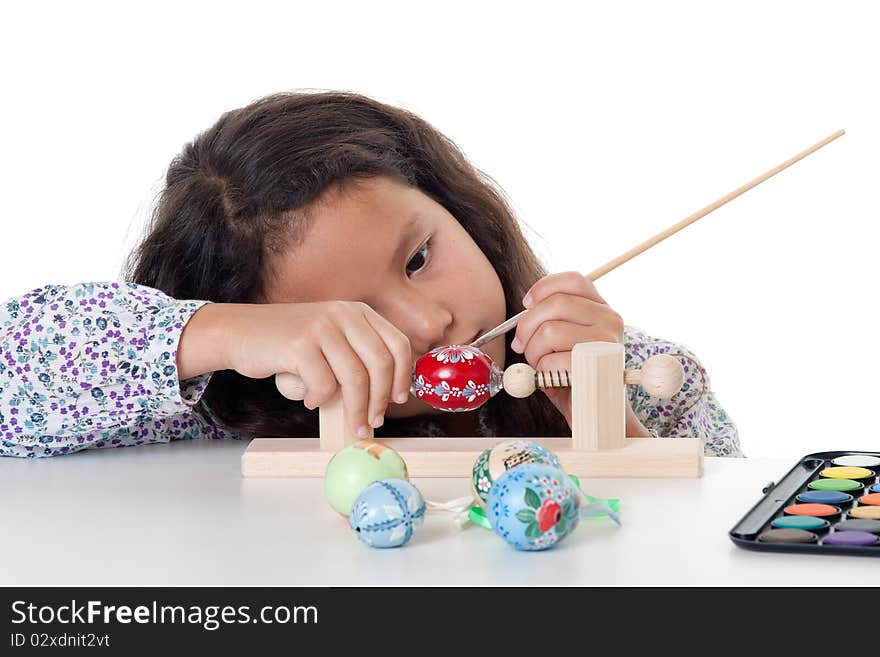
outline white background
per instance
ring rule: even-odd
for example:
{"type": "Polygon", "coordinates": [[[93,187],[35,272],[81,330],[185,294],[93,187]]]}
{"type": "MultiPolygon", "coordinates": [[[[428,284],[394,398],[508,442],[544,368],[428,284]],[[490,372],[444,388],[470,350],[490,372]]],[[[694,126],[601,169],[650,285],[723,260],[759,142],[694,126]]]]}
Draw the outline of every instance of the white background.
{"type": "Polygon", "coordinates": [[[1,9],[2,228],[0,232],[0,300],[44,284],[117,279],[124,256],[137,241],[168,164],[181,147],[221,115],[271,92],[309,88],[353,90],[414,110],[455,140],[474,163],[501,184],[549,271],[590,271],[842,127],[848,134],[599,280],[596,287],[628,323],[687,346],[703,359],[718,399],[738,425],[747,456],[798,456],[821,449],[880,449],[877,421],[875,243],[878,232],[878,25],[871,2],[739,2],[537,3],[467,2],[421,3],[155,2],[138,10],[113,3],[35,2],[1,9]]]}

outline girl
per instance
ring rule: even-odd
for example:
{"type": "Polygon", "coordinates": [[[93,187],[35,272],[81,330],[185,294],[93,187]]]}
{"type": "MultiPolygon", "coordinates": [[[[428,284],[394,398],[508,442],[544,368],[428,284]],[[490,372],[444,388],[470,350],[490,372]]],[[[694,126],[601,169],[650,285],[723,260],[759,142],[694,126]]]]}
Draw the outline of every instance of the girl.
{"type": "Polygon", "coordinates": [[[409,396],[412,362],[435,346],[466,343],[526,307],[532,309],[514,330],[486,345],[485,351],[501,367],[524,361],[539,370],[569,369],[573,344],[595,340],[623,342],[627,367],[636,367],[656,353],[679,354],[687,375],[683,390],[670,400],[651,398],[639,387],[629,385],[626,429],[629,436],[701,436],[708,455],[741,456],[736,427],[716,402],[703,367],[689,350],[627,326],[586,277],[575,272],[547,275],[525,240],[504,197],[491,180],[467,161],[457,146],[418,116],[352,92],[279,93],[226,113],[172,160],[144,242],[130,254],[125,281],[46,285],[0,305],[0,454],[27,457],[51,456],[92,448],[134,445],[200,437],[318,436],[316,408],[341,390],[351,430],[365,435],[369,423],[382,436],[570,436],[570,390],[543,390],[520,400],[501,393],[473,413],[442,413],[409,396]],[[309,390],[302,403],[284,398],[275,388],[274,373],[296,372],[309,390]]]}

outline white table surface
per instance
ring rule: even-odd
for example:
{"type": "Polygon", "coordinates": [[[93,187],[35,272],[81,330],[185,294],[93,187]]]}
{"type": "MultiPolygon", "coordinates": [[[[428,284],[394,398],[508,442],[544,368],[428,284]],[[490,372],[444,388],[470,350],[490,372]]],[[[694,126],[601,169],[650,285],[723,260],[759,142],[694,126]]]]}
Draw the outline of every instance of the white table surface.
{"type": "MultiPolygon", "coordinates": [[[[731,543],[727,533],[760,497],[763,485],[784,475],[801,455],[788,459],[706,459],[704,476],[699,479],[592,479],[581,482],[587,494],[622,499],[622,527],[605,518],[584,519],[573,534],[551,550],[531,553],[517,551],[488,530],[472,525],[460,530],[447,513],[430,511],[424,526],[404,548],[374,550],[359,542],[341,517],[324,500],[321,479],[242,479],[239,462],[246,441],[198,441],[88,451],[46,459],[0,459],[0,499],[2,503],[0,586],[163,586],[562,585],[880,585],[879,561],[868,557],[763,553],[744,550],[731,543]]],[[[445,501],[468,494],[468,478],[413,480],[428,500],[445,501]]]]}

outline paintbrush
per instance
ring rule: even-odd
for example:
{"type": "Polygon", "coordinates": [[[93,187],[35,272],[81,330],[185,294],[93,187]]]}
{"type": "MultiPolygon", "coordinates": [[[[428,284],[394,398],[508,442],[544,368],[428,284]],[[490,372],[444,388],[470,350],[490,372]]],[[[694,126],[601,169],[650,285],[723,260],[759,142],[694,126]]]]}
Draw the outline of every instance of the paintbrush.
{"type": "MultiPolygon", "coordinates": [[[[677,223],[640,244],[588,274],[589,280],[595,281],[607,273],[720,207],[841,136],[846,132],[841,129],[796,155],[694,213],[677,223]]],[[[469,346],[479,348],[501,335],[516,327],[519,322],[530,310],[526,309],[478,337],[469,346]]]]}

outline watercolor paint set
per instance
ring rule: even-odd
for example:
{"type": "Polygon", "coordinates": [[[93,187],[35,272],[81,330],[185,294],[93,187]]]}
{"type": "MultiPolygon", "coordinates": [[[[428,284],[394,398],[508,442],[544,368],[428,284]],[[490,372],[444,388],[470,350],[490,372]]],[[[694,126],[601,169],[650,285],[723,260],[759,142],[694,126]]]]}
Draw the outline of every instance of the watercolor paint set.
{"type": "Polygon", "coordinates": [[[869,556],[880,556],[880,452],[841,451],[816,453],[805,456],[777,483],[768,484],[763,491],[766,495],[728,532],[735,545],[752,550],[869,556]]]}

